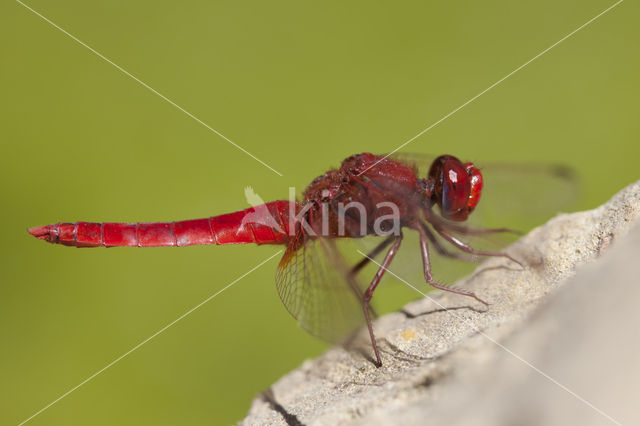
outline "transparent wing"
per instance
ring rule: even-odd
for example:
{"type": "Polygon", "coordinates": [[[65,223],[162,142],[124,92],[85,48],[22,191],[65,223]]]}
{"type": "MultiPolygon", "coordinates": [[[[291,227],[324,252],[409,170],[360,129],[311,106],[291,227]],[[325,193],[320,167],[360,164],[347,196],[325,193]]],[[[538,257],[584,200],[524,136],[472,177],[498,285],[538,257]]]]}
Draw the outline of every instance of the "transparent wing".
{"type": "Polygon", "coordinates": [[[579,200],[579,183],[573,170],[566,166],[550,164],[507,164],[481,163],[477,165],[483,173],[484,186],[480,203],[470,217],[473,224],[479,224],[486,227],[507,227],[527,231],[535,226],[539,226],[558,213],[569,211],[576,206],[579,200]]]}
{"type": "Polygon", "coordinates": [[[417,174],[420,178],[425,178],[427,175],[432,163],[438,156],[434,154],[422,153],[395,152],[388,157],[392,159],[412,166],[416,170],[417,174]]]}
{"type": "MultiPolygon", "coordinates": [[[[513,233],[475,234],[464,229],[508,228],[516,231],[525,232],[536,226],[540,225],[556,214],[567,211],[577,204],[579,197],[579,187],[577,179],[571,169],[563,165],[522,163],[510,164],[485,162],[467,158],[459,158],[463,161],[472,161],[482,171],[484,184],[480,203],[466,222],[452,224],[460,227],[460,232],[451,232],[458,238],[477,250],[499,252],[507,245],[517,239],[518,235],[513,233]]],[[[448,284],[473,271],[476,266],[473,262],[482,261],[484,257],[465,254],[432,231],[434,240],[430,244],[430,248],[433,274],[437,281],[448,284]],[[468,259],[472,262],[459,261],[468,259]]],[[[390,158],[412,166],[421,178],[427,177],[431,164],[438,155],[409,153],[393,153],[390,158]]],[[[415,264],[415,255],[408,262],[400,258],[394,264],[415,264]]],[[[439,213],[437,206],[434,210],[439,213]]]]}
{"type": "Polygon", "coordinates": [[[346,336],[365,322],[362,306],[362,295],[365,288],[350,271],[352,266],[338,248],[335,240],[318,238],[308,240],[301,244],[293,241],[287,249],[277,269],[276,280],[277,291],[284,305],[302,328],[311,334],[331,342],[339,342],[346,336]]]}
{"type": "MultiPolygon", "coordinates": [[[[505,227],[522,231],[527,231],[533,227],[541,224],[556,214],[567,211],[577,204],[579,197],[579,188],[578,181],[572,169],[564,165],[554,164],[517,163],[513,164],[478,161],[466,158],[460,158],[463,162],[472,161],[482,172],[484,185],[479,205],[469,217],[468,224],[475,227],[505,227]]],[[[415,153],[398,153],[391,154],[390,158],[413,166],[421,179],[426,177],[433,161],[438,155],[415,153]]]]}

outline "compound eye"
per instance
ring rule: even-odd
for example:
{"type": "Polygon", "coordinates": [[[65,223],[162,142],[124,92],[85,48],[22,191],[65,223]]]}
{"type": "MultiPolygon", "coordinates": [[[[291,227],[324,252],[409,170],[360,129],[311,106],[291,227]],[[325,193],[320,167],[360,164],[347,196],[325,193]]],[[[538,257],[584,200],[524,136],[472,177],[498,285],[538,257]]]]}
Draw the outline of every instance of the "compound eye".
{"type": "Polygon", "coordinates": [[[483,186],[483,177],[479,169],[472,163],[465,163],[464,167],[469,177],[470,181],[470,192],[469,197],[467,202],[468,212],[471,213],[478,204],[481,194],[483,186]]]}
{"type": "Polygon", "coordinates": [[[445,155],[437,158],[434,162],[429,173],[429,177],[434,180],[434,194],[436,203],[440,206],[441,212],[444,218],[459,221],[465,220],[468,215],[468,204],[471,191],[471,177],[463,164],[455,157],[449,155],[445,155]]]}

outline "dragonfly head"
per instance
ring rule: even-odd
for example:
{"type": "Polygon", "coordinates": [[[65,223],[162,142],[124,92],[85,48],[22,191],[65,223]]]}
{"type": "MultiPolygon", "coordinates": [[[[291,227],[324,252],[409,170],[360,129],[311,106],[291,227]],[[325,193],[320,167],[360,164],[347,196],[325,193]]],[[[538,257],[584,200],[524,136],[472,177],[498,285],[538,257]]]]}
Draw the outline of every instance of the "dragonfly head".
{"type": "Polygon", "coordinates": [[[483,185],[483,179],[480,170],[472,163],[463,163],[455,157],[450,155],[442,155],[434,160],[431,166],[427,180],[431,187],[431,200],[440,207],[441,213],[444,218],[455,221],[464,221],[477,205],[479,201],[483,185]]]}

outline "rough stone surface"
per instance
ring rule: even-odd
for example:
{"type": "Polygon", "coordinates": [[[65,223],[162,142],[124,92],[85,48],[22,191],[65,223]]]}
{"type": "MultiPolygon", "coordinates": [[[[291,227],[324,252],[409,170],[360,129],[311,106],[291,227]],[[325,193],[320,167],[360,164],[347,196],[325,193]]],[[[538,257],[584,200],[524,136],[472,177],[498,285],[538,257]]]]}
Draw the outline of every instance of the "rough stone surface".
{"type": "Polygon", "coordinates": [[[347,348],[335,347],[314,360],[308,360],[255,399],[243,424],[308,424],[313,425],[346,424],[520,424],[640,424],[639,410],[631,410],[640,390],[640,341],[635,334],[640,322],[636,306],[640,300],[640,293],[637,263],[640,259],[640,225],[625,239],[640,215],[640,185],[640,181],[626,188],[601,207],[590,211],[561,215],[529,233],[506,250],[527,265],[524,270],[503,259],[494,258],[482,263],[472,275],[455,284],[473,291],[492,304],[487,310],[477,302],[450,293],[436,292],[405,307],[405,313],[393,313],[378,319],[374,325],[382,351],[383,368],[375,368],[370,360],[370,345],[364,330],[347,348]]]}

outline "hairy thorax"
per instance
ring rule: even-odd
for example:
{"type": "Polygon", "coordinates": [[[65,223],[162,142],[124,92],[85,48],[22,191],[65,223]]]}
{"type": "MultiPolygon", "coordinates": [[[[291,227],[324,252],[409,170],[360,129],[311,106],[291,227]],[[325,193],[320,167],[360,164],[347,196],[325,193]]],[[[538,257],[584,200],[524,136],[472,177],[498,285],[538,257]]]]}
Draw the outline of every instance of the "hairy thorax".
{"type": "Polygon", "coordinates": [[[390,232],[394,226],[399,226],[397,230],[393,229],[394,233],[398,233],[401,226],[412,226],[424,202],[419,181],[414,169],[402,163],[368,153],[350,156],[343,161],[340,168],[331,170],[316,178],[304,192],[305,204],[309,207],[306,218],[315,234],[332,237],[346,237],[355,238],[373,234],[379,235],[379,231],[390,232]]]}

